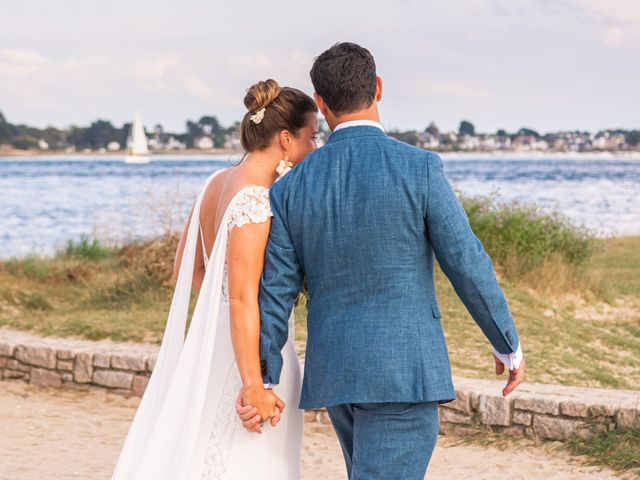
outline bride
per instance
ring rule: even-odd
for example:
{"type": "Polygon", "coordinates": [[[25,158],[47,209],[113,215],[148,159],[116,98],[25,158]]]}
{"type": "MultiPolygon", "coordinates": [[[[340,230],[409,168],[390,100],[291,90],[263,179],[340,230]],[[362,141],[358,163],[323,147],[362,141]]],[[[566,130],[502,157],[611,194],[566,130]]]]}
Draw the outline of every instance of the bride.
{"type": "Polygon", "coordinates": [[[311,98],[299,90],[280,86],[272,79],[250,86],[244,101],[248,110],[241,124],[241,142],[247,154],[239,165],[216,172],[208,178],[193,207],[178,246],[175,268],[177,281],[165,331],[155,367],[135,415],[113,474],[112,480],[229,480],[252,479],[296,480],[300,477],[299,465],[304,413],[298,409],[301,375],[294,347],[292,313],[290,319],[290,336],[283,351],[284,367],[277,395],[262,380],[259,356],[259,324],[258,290],[272,215],[268,196],[270,186],[314,149],[318,126],[317,107],[311,98]],[[246,431],[236,413],[236,396],[240,390],[245,409],[242,417],[259,435],[246,431]],[[192,287],[200,291],[185,339],[185,332],[192,287]]]}

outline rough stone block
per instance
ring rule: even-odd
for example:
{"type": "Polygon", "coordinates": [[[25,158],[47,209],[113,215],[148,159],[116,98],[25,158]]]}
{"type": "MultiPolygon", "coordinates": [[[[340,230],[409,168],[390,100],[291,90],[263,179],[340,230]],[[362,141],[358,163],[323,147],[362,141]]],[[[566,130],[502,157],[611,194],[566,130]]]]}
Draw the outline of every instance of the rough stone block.
{"type": "Polygon", "coordinates": [[[472,415],[462,412],[450,409],[441,408],[439,411],[441,423],[447,423],[464,424],[469,425],[475,423],[472,415]]]}
{"type": "Polygon", "coordinates": [[[75,358],[76,353],[69,350],[64,349],[62,350],[57,350],[57,358],[61,360],[73,360],[71,359],[75,358]]]}
{"type": "Polygon", "coordinates": [[[443,404],[442,403],[442,407],[460,411],[466,413],[471,413],[472,411],[470,394],[468,392],[461,390],[456,390],[456,397],[453,401],[443,404]]]}
{"type": "Polygon", "coordinates": [[[542,414],[559,415],[560,410],[559,403],[556,401],[546,399],[534,398],[529,399],[517,398],[516,397],[514,407],[520,410],[524,410],[542,414]]]}
{"type": "Polygon", "coordinates": [[[623,428],[640,427],[640,411],[633,409],[620,409],[616,414],[615,418],[616,424],[618,428],[623,428]]]}
{"type": "Polygon", "coordinates": [[[11,357],[14,355],[15,346],[11,344],[5,343],[0,343],[0,355],[4,356],[11,357]]]}
{"type": "Polygon", "coordinates": [[[56,368],[59,370],[66,371],[72,371],[73,369],[74,364],[73,360],[64,360],[58,359],[56,368]]]}
{"type": "Polygon", "coordinates": [[[44,369],[38,368],[31,368],[30,384],[34,385],[60,388],[62,384],[62,378],[60,373],[44,369]]]}
{"type": "Polygon", "coordinates": [[[14,359],[9,359],[7,362],[6,368],[11,370],[15,370],[23,372],[28,372],[30,371],[32,367],[28,365],[26,365],[14,359]]]}
{"type": "Polygon", "coordinates": [[[95,352],[93,362],[93,366],[101,368],[109,368],[110,364],[110,357],[108,354],[96,353],[95,352]]]}
{"type": "Polygon", "coordinates": [[[3,371],[3,378],[6,379],[15,379],[24,378],[27,374],[28,373],[24,372],[13,370],[8,370],[8,369],[3,371]]]}
{"type": "Polygon", "coordinates": [[[304,415],[304,419],[305,423],[314,423],[318,421],[318,412],[315,410],[307,410],[304,415]]]}
{"type": "Polygon", "coordinates": [[[579,434],[584,430],[588,431],[588,427],[584,422],[577,420],[539,415],[535,415],[533,421],[533,427],[536,434],[542,438],[558,440],[567,440],[575,434],[579,434]]]}
{"type": "Polygon", "coordinates": [[[479,396],[479,405],[478,409],[480,413],[481,422],[486,425],[509,426],[511,425],[511,404],[510,400],[504,397],[484,395],[485,394],[479,396]]]}
{"type": "Polygon", "coordinates": [[[54,369],[56,365],[56,351],[48,347],[40,347],[20,345],[15,348],[14,357],[23,363],[30,365],[54,369]]]}
{"type": "Polygon", "coordinates": [[[475,392],[470,392],[470,401],[471,407],[474,411],[478,411],[479,409],[479,395],[475,392]]]}
{"type": "Polygon", "coordinates": [[[82,352],[84,353],[78,353],[75,360],[75,364],[73,372],[74,376],[75,383],[90,383],[92,379],[93,370],[92,361],[92,354],[82,352]]]}
{"type": "Polygon", "coordinates": [[[586,418],[588,415],[589,407],[583,403],[571,401],[564,401],[560,403],[560,412],[564,415],[575,417],[586,418]]]}
{"type": "Polygon", "coordinates": [[[61,374],[63,383],[66,383],[73,382],[73,375],[70,373],[66,372],[61,374]]]}
{"type": "Polygon", "coordinates": [[[149,381],[149,377],[142,375],[137,375],[133,377],[132,387],[133,393],[138,396],[142,396],[146,388],[149,381]]]}
{"type": "Polygon", "coordinates": [[[4,356],[0,356],[0,369],[4,369],[10,359],[9,357],[4,356]]]}
{"type": "Polygon", "coordinates": [[[157,357],[153,356],[154,357],[147,357],[146,362],[146,367],[147,371],[152,372],[154,368],[156,363],[157,357]]]}
{"type": "Polygon", "coordinates": [[[528,412],[520,411],[516,410],[513,414],[513,423],[515,424],[528,426],[532,425],[533,414],[528,412]]]}
{"type": "Polygon", "coordinates": [[[319,411],[318,417],[319,421],[324,424],[330,425],[331,423],[330,417],[326,411],[321,411],[320,413],[319,411]]]}
{"type": "Polygon", "coordinates": [[[609,405],[593,405],[589,407],[589,415],[592,417],[610,417],[616,414],[616,407],[609,405]]]}
{"type": "Polygon", "coordinates": [[[145,371],[146,365],[145,359],[142,357],[138,357],[122,355],[111,355],[111,367],[117,369],[136,371],[145,371]]]}
{"type": "Polygon", "coordinates": [[[96,370],[93,374],[93,383],[102,386],[114,388],[119,388],[130,389],[133,381],[133,375],[132,373],[107,370],[96,370]]]}

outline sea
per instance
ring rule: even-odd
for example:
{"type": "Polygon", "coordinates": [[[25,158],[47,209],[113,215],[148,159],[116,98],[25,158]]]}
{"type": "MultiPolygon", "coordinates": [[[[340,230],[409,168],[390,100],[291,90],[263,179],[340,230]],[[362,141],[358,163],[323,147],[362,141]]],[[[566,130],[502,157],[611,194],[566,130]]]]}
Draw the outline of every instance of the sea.
{"type": "MultiPolygon", "coordinates": [[[[98,239],[105,244],[114,245],[127,241],[156,237],[168,230],[180,230],[194,200],[205,179],[216,170],[236,164],[241,158],[234,156],[163,156],[154,156],[151,163],[143,165],[125,164],[122,157],[90,156],[76,156],[0,157],[0,258],[22,257],[30,255],[49,256],[64,248],[69,240],[77,241],[83,236],[98,239]]],[[[640,234],[640,158],[605,155],[584,157],[579,155],[531,156],[466,154],[462,155],[442,155],[447,175],[456,190],[466,196],[491,196],[497,203],[510,202],[535,203],[543,210],[559,213],[576,225],[585,227],[600,237],[640,234]]]]}

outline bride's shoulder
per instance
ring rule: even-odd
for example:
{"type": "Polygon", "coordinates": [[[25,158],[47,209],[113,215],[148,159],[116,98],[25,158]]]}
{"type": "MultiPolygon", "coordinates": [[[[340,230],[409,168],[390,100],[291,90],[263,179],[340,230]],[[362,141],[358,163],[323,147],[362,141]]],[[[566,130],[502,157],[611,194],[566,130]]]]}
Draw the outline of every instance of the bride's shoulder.
{"type": "Polygon", "coordinates": [[[253,223],[262,223],[268,220],[273,215],[270,204],[269,197],[269,188],[259,185],[247,185],[241,189],[238,193],[231,209],[230,222],[230,227],[238,226],[240,227],[246,224],[253,223]]]}

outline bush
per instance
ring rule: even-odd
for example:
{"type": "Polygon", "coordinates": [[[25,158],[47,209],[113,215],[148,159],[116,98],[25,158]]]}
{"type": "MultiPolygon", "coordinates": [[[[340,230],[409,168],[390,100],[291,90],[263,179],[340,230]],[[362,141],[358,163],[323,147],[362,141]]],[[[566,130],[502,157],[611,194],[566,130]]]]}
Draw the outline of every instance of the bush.
{"type": "Polygon", "coordinates": [[[90,239],[90,237],[86,235],[82,235],[79,241],[75,242],[72,240],[68,240],[66,249],[62,255],[68,258],[80,258],[90,260],[99,260],[107,257],[110,253],[109,249],[101,245],[97,239],[90,239]]]}
{"type": "Polygon", "coordinates": [[[575,226],[566,218],[557,213],[545,213],[537,206],[515,202],[498,206],[491,197],[462,197],[461,201],[467,213],[472,228],[493,260],[503,267],[509,267],[505,273],[512,277],[519,277],[531,272],[544,263],[560,260],[565,262],[567,266],[577,269],[585,265],[597,249],[597,241],[591,232],[584,228],[575,226]]]}

